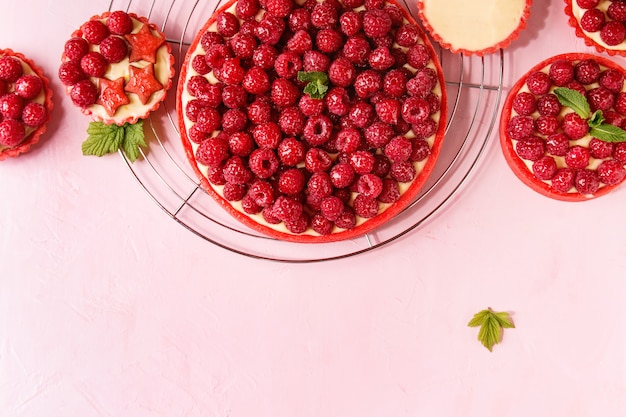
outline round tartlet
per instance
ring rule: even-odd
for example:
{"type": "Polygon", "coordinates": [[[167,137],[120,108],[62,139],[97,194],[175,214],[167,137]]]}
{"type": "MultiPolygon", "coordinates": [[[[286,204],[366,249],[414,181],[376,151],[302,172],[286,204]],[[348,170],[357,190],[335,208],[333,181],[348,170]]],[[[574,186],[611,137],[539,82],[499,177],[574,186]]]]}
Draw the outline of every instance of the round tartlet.
{"type": "MultiPolygon", "coordinates": [[[[518,178],[525,184],[540,194],[562,201],[584,201],[604,195],[619,186],[626,177],[626,142],[614,142],[598,139],[590,134],[598,135],[591,127],[590,120],[594,118],[622,129],[626,128],[626,90],[624,86],[625,70],[612,61],[599,56],[583,53],[568,53],[551,57],[537,64],[521,77],[511,89],[504,104],[500,124],[500,144],[507,163],[518,178]],[[562,88],[569,94],[577,90],[589,106],[586,112],[590,117],[583,117],[565,102],[557,97],[557,88],[562,88]]],[[[622,135],[626,140],[626,131],[622,135]]]]}
{"type": "Polygon", "coordinates": [[[529,16],[532,0],[479,0],[475,1],[453,0],[418,0],[418,14],[425,28],[435,40],[443,47],[455,53],[481,56],[508,47],[512,41],[518,38],[520,31],[524,29],[529,16]]]}
{"type": "MultiPolygon", "coordinates": [[[[191,44],[182,67],[177,93],[177,108],[182,142],[188,158],[203,188],[229,213],[248,227],[270,237],[293,242],[321,243],[350,239],[367,233],[396,216],[413,201],[433,170],[443,142],[447,111],[447,101],[442,69],[431,44],[407,11],[393,1],[379,4],[385,9],[369,13],[359,0],[341,3],[308,1],[302,5],[282,0],[265,2],[268,11],[249,7],[253,0],[231,0],[214,13],[191,44]],[[234,132],[221,123],[217,128],[198,135],[198,108],[206,106],[190,90],[190,83],[198,81],[232,92],[243,88],[231,88],[231,76],[223,76],[224,67],[206,68],[203,63],[221,47],[209,46],[209,39],[234,19],[241,30],[222,36],[225,43],[256,26],[262,28],[251,31],[261,47],[269,37],[278,55],[299,50],[307,26],[316,27],[312,49],[327,49],[328,89],[324,98],[315,100],[302,91],[309,85],[292,74],[287,83],[277,72],[277,68],[266,68],[272,83],[264,93],[248,94],[242,109],[247,118],[234,132]],[[387,47],[386,57],[396,54],[385,70],[372,70],[368,55],[354,70],[354,77],[347,82],[342,76],[352,70],[338,71],[336,61],[342,62],[369,47],[372,51],[387,47]],[[305,125],[319,115],[331,121],[332,138],[320,143],[314,142],[305,125]],[[382,81],[386,73],[391,81],[386,90],[382,85],[366,94],[364,85],[372,73],[382,81]],[[318,33],[339,32],[342,46],[332,51],[318,33]],[[260,121],[249,109],[263,107],[261,101],[269,101],[273,117],[260,121]],[[393,140],[394,144],[409,143],[408,157],[397,149],[392,162],[384,151],[393,140]],[[260,154],[269,156],[263,162],[278,160],[278,165],[270,175],[262,171],[256,156],[260,154]],[[395,112],[376,112],[374,103],[387,99],[396,100],[395,112]],[[262,133],[273,125],[280,127],[279,142],[266,143],[262,133]],[[393,22],[376,44],[364,34],[366,25],[371,35],[385,25],[393,22]],[[281,20],[287,29],[282,35],[266,28],[267,21],[281,20]],[[358,132],[359,140],[357,147],[336,139],[347,137],[350,130],[358,132]],[[297,99],[283,102],[281,90],[283,85],[297,92],[297,99]],[[423,61],[419,69],[403,62],[412,49],[414,54],[407,62],[419,55],[423,61]],[[341,16],[349,11],[349,22],[361,21],[358,32],[350,22],[341,30],[341,16]],[[251,147],[243,152],[239,141],[242,134],[254,139],[251,147]],[[427,103],[426,114],[418,120],[408,115],[425,107],[410,105],[427,103]],[[385,95],[398,79],[402,80],[394,97],[385,95]],[[368,131],[382,141],[377,146],[365,140],[368,131]],[[304,102],[320,103],[324,110],[316,113],[304,102]],[[348,45],[359,44],[364,38],[367,44],[364,48],[346,49],[348,45]],[[391,170],[397,178],[408,172],[405,183],[390,177],[391,170]],[[292,123],[281,120],[289,112],[297,120],[292,123]],[[368,107],[373,114],[364,124],[362,117],[368,107]],[[404,110],[415,125],[408,123],[402,115],[404,110]],[[385,184],[382,193],[375,197],[379,184],[385,184]],[[249,173],[236,178],[233,171],[249,173]],[[247,22],[236,16],[248,13],[247,22]],[[351,168],[354,176],[344,175],[351,168]],[[367,164],[375,160],[375,169],[367,164]],[[408,87],[416,96],[407,94],[408,87]],[[398,38],[399,26],[403,35],[398,38]]],[[[294,66],[304,74],[314,72],[319,62],[294,66]]],[[[227,108],[223,101],[212,106],[229,119],[232,108],[227,108]]],[[[250,58],[232,58],[250,72],[250,58]]],[[[385,60],[377,51],[376,69],[385,60]]],[[[247,92],[257,89],[243,80],[247,92]]],[[[255,68],[265,64],[252,58],[255,68]]]]}
{"type": "Polygon", "coordinates": [[[565,13],[568,18],[568,23],[575,31],[576,36],[584,40],[585,44],[594,48],[601,53],[606,53],[613,56],[617,55],[626,56],[626,8],[622,2],[606,0],[565,0],[565,13]],[[620,10],[613,11],[613,7],[620,10]],[[604,32],[609,33],[607,36],[604,32]]]}
{"type": "Polygon", "coordinates": [[[3,114],[6,110],[10,112],[11,108],[5,109],[5,106],[12,107],[5,103],[4,98],[17,95],[21,97],[16,104],[21,114],[12,116],[0,115],[0,124],[10,118],[16,121],[23,126],[23,138],[10,145],[0,143],[0,161],[8,158],[17,156],[30,150],[32,146],[38,142],[41,135],[45,132],[47,124],[50,118],[50,112],[53,108],[52,91],[49,87],[49,81],[42,71],[34,62],[23,55],[10,49],[0,49],[0,59],[10,59],[20,63],[15,66],[19,72],[19,78],[4,79],[0,78],[0,84],[2,92],[0,99],[3,114]],[[24,92],[23,79],[35,76],[36,90],[31,87],[26,87],[30,92],[24,92]],[[35,106],[37,114],[26,115],[30,110],[30,106],[35,106]],[[33,115],[38,119],[33,122],[33,115]]]}
{"type": "Polygon", "coordinates": [[[154,24],[149,22],[147,18],[131,13],[116,11],[93,16],[71,35],[70,39],[65,43],[59,75],[68,95],[76,106],[85,114],[91,116],[92,120],[110,124],[122,125],[135,122],[146,117],[159,107],[172,83],[174,72],[174,59],[165,36],[154,24]],[[118,23],[123,18],[126,23],[125,27],[118,23]],[[111,26],[114,18],[118,26],[111,26]]]}

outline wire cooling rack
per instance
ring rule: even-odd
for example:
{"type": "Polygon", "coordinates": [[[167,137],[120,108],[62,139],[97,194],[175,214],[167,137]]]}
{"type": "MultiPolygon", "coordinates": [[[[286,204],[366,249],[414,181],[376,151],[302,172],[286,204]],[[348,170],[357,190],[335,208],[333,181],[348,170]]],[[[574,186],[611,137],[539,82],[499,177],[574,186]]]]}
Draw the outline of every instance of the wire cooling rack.
{"type": "MultiPolygon", "coordinates": [[[[143,157],[132,163],[120,152],[129,171],[153,202],[182,227],[207,242],[238,254],[254,258],[295,263],[319,262],[345,258],[371,251],[393,242],[420,228],[450,204],[468,181],[484,153],[496,123],[502,92],[504,61],[503,51],[484,57],[468,57],[439,48],[438,52],[446,81],[449,108],[446,132],[443,147],[434,171],[418,196],[402,213],[367,235],[351,240],[330,243],[308,244],[281,241],[261,235],[237,222],[202,189],[186,157],[181,143],[176,114],[175,87],[178,81],[177,75],[166,100],[145,122],[146,131],[149,147],[141,152],[143,157]]],[[[112,0],[108,10],[127,10],[146,17],[161,28],[172,48],[176,60],[178,73],[188,47],[206,21],[220,5],[219,0],[133,0],[118,1],[112,0]]],[[[416,16],[415,5],[400,0],[411,13],[416,16]]]]}

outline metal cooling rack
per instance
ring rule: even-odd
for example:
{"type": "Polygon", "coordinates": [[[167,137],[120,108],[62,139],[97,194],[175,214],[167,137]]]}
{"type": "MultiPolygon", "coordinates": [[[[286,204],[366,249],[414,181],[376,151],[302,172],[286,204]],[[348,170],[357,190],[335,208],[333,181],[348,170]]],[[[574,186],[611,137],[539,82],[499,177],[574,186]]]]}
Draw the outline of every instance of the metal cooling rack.
{"type": "MultiPolygon", "coordinates": [[[[439,49],[439,56],[446,81],[449,111],[443,147],[434,171],[415,201],[396,217],[367,235],[348,241],[318,244],[301,244],[281,241],[261,235],[237,222],[202,189],[186,158],[180,139],[176,114],[175,91],[178,80],[176,75],[167,100],[144,122],[149,148],[142,151],[142,157],[132,163],[120,152],[122,158],[129,171],[153,202],[181,226],[207,242],[238,254],[254,258],[295,263],[318,262],[346,258],[368,252],[400,239],[436,217],[459,193],[470,177],[484,153],[496,123],[502,92],[504,57],[502,51],[485,57],[468,57],[439,49]]],[[[109,10],[126,10],[144,16],[157,25],[166,36],[175,56],[178,74],[188,46],[207,20],[219,6],[219,1],[182,0],[120,1],[111,0],[109,10]]],[[[401,0],[411,13],[416,16],[415,6],[401,0]]]]}

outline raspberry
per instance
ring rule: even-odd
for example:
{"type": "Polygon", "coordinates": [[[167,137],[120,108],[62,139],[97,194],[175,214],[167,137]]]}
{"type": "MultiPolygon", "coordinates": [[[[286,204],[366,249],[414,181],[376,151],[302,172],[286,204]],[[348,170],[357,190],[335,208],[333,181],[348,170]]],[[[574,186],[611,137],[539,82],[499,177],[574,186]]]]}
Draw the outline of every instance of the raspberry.
{"type": "Polygon", "coordinates": [[[262,210],[263,219],[268,223],[271,224],[278,224],[282,221],[280,219],[276,217],[273,213],[273,209],[274,205],[267,207],[262,210]]]}
{"type": "Polygon", "coordinates": [[[344,210],[334,223],[336,227],[343,229],[352,229],[356,224],[356,216],[354,210],[348,206],[344,206],[344,210]]]}
{"type": "Polygon", "coordinates": [[[605,22],[605,14],[601,10],[594,8],[585,11],[580,20],[580,25],[582,29],[588,32],[596,32],[600,31],[603,26],[605,22]]]}
{"type": "Polygon", "coordinates": [[[275,61],[278,55],[277,49],[270,45],[266,44],[261,44],[256,49],[253,54],[252,60],[254,65],[266,70],[273,69],[275,61]]]}
{"type": "Polygon", "coordinates": [[[25,136],[25,130],[24,126],[20,121],[13,119],[4,119],[0,124],[0,145],[11,147],[16,146],[24,140],[25,136]]]}
{"type": "Polygon", "coordinates": [[[435,134],[437,129],[438,125],[432,118],[427,118],[427,119],[419,123],[411,125],[411,129],[415,135],[416,139],[426,139],[435,134]]]}
{"type": "Polygon", "coordinates": [[[238,201],[242,200],[245,196],[247,192],[247,186],[244,184],[240,184],[226,183],[223,188],[222,193],[224,197],[227,201],[238,201]]]}
{"type": "Polygon", "coordinates": [[[300,98],[299,103],[298,101],[298,106],[300,110],[305,116],[309,116],[318,115],[322,113],[325,107],[324,100],[311,98],[308,94],[303,94],[300,98]]]}
{"type": "Polygon", "coordinates": [[[392,27],[396,28],[403,24],[404,19],[404,15],[398,7],[391,5],[387,5],[383,7],[383,11],[387,12],[390,17],[392,21],[392,27]]]}
{"type": "Polygon", "coordinates": [[[388,69],[392,67],[395,63],[395,59],[388,47],[378,47],[371,52],[368,57],[368,62],[371,68],[379,71],[383,71],[388,69]]]}
{"type": "Polygon", "coordinates": [[[255,17],[260,8],[258,0],[239,0],[236,2],[235,15],[243,20],[245,20],[255,17]]]}
{"type": "Polygon", "coordinates": [[[291,79],[296,77],[297,73],[302,69],[302,60],[298,54],[290,50],[282,53],[275,60],[274,67],[276,74],[280,77],[287,78],[291,79]]]}
{"type": "Polygon", "coordinates": [[[416,162],[421,161],[427,158],[430,154],[430,147],[428,143],[424,140],[416,140],[413,142],[413,146],[409,161],[416,162]]]}
{"type": "Polygon", "coordinates": [[[368,98],[378,91],[382,90],[383,83],[382,76],[378,72],[368,69],[358,74],[354,82],[354,89],[357,95],[361,98],[368,98]]]}
{"type": "Polygon", "coordinates": [[[253,57],[255,50],[257,46],[257,42],[256,38],[252,35],[248,34],[243,34],[240,32],[230,39],[230,46],[233,52],[234,56],[238,57],[242,59],[249,59],[253,57]]]}
{"type": "Polygon", "coordinates": [[[235,15],[227,11],[218,14],[216,18],[216,27],[217,33],[223,36],[228,38],[234,36],[238,31],[240,26],[239,21],[235,15]]]}
{"type": "Polygon", "coordinates": [[[600,38],[608,45],[612,46],[621,44],[626,38],[626,27],[623,22],[614,20],[605,23],[600,31],[600,38]]]}
{"type": "Polygon", "coordinates": [[[322,29],[327,29],[332,28],[336,26],[338,22],[338,14],[336,9],[328,2],[322,2],[315,5],[310,15],[311,23],[315,28],[322,29]]]}
{"type": "Polygon", "coordinates": [[[528,92],[519,92],[515,97],[512,104],[512,109],[520,115],[525,116],[531,115],[537,108],[537,102],[534,95],[528,92]]]}
{"type": "Polygon", "coordinates": [[[271,122],[267,122],[256,126],[255,127],[252,132],[252,136],[259,147],[261,148],[276,149],[282,139],[282,134],[280,128],[277,123],[271,122]]]}
{"type": "Polygon", "coordinates": [[[306,212],[302,212],[298,218],[294,220],[289,220],[285,221],[285,226],[291,233],[296,234],[304,233],[308,229],[310,221],[310,217],[306,212]]]}
{"type": "Polygon", "coordinates": [[[590,154],[593,158],[600,159],[608,158],[613,154],[615,146],[613,143],[604,141],[594,138],[592,138],[589,143],[590,154]]]}
{"type": "Polygon", "coordinates": [[[277,17],[282,18],[288,17],[291,11],[294,6],[293,0],[264,0],[264,7],[268,12],[277,17]]]}
{"type": "Polygon", "coordinates": [[[200,43],[205,52],[209,50],[212,45],[219,44],[224,44],[224,38],[220,34],[211,31],[207,31],[201,36],[200,43]]]}
{"type": "Polygon", "coordinates": [[[353,183],[355,176],[355,171],[351,164],[347,162],[339,162],[332,167],[329,174],[330,179],[333,186],[337,188],[344,188],[349,186],[353,183]]]}
{"type": "Polygon", "coordinates": [[[401,161],[399,162],[393,162],[391,166],[390,173],[391,178],[392,178],[399,182],[403,182],[407,183],[412,181],[416,175],[416,171],[415,167],[412,162],[408,161],[401,161]]]}
{"type": "Polygon", "coordinates": [[[545,155],[533,162],[532,166],[532,170],[534,174],[538,179],[543,180],[549,180],[555,175],[557,170],[557,166],[556,162],[553,157],[545,155]]]}
{"type": "Polygon", "coordinates": [[[299,141],[293,137],[288,137],[281,141],[278,146],[277,150],[277,154],[280,160],[284,165],[291,166],[295,166],[304,160],[306,149],[303,143],[299,141]]]}
{"type": "Polygon", "coordinates": [[[35,128],[41,125],[45,122],[47,115],[47,110],[42,104],[34,102],[30,102],[24,106],[22,113],[21,118],[23,122],[26,126],[35,128]]]}
{"type": "Polygon", "coordinates": [[[343,57],[339,57],[332,62],[328,70],[328,77],[331,83],[337,86],[342,87],[347,87],[351,85],[356,77],[356,70],[354,66],[351,61],[347,58],[343,57]]]}
{"type": "Polygon", "coordinates": [[[363,16],[363,30],[366,36],[370,38],[377,38],[386,35],[391,30],[393,22],[387,11],[375,9],[366,11],[363,16]]]}
{"type": "Polygon", "coordinates": [[[84,38],[80,37],[73,37],[67,41],[64,45],[64,52],[65,56],[68,60],[78,62],[83,56],[89,52],[89,44],[84,38]]]}
{"type": "Polygon", "coordinates": [[[519,140],[529,136],[533,134],[535,129],[534,119],[530,116],[522,116],[518,115],[511,118],[508,123],[507,128],[507,132],[510,138],[514,140],[519,140]]]}
{"type": "Polygon", "coordinates": [[[342,52],[344,57],[348,58],[350,61],[356,65],[362,66],[368,61],[368,57],[370,53],[371,49],[369,42],[363,37],[349,37],[343,46],[342,52]]]}
{"type": "Polygon", "coordinates": [[[23,75],[23,69],[20,60],[16,58],[9,56],[2,56],[0,59],[0,79],[9,82],[15,82],[19,77],[23,75]]]}
{"type": "Polygon", "coordinates": [[[73,85],[70,93],[70,97],[72,101],[76,106],[85,108],[95,103],[98,95],[98,89],[91,81],[87,80],[82,80],[73,85]]]}
{"type": "Polygon", "coordinates": [[[551,154],[557,156],[564,156],[567,152],[569,148],[569,138],[564,134],[559,132],[549,135],[546,139],[546,151],[551,154]]]}
{"type": "Polygon", "coordinates": [[[335,196],[328,196],[323,199],[320,204],[320,210],[322,215],[327,219],[331,221],[337,220],[344,210],[344,205],[343,201],[339,198],[335,196]]]}
{"type": "Polygon", "coordinates": [[[353,36],[360,32],[362,28],[362,15],[355,11],[350,10],[343,13],[339,18],[340,29],[343,34],[349,37],[353,36]]]}
{"type": "Polygon", "coordinates": [[[416,72],[415,76],[408,81],[406,87],[409,94],[415,96],[425,98],[433,89],[437,85],[438,81],[437,75],[435,71],[431,68],[425,68],[416,72]]]}
{"type": "Polygon", "coordinates": [[[379,196],[382,191],[383,186],[383,182],[381,178],[374,174],[369,173],[360,176],[356,182],[356,186],[357,192],[361,194],[371,198],[375,198],[379,196]]]}
{"type": "Polygon", "coordinates": [[[245,106],[247,101],[247,93],[244,88],[240,85],[227,85],[222,88],[222,101],[225,106],[229,108],[240,108],[245,106]]]}
{"type": "Polygon", "coordinates": [[[535,161],[540,158],[544,154],[545,150],[545,144],[544,140],[538,137],[534,136],[529,136],[518,141],[515,146],[515,149],[520,158],[532,161],[535,161]]]}
{"type": "Polygon", "coordinates": [[[306,169],[310,172],[319,172],[328,170],[332,165],[333,161],[329,153],[319,148],[310,148],[305,155],[305,165],[306,169]]]}
{"type": "Polygon", "coordinates": [[[290,107],[283,110],[279,116],[278,123],[282,131],[287,135],[298,135],[302,133],[305,127],[305,117],[299,109],[298,107],[290,107]]]}
{"type": "Polygon", "coordinates": [[[199,55],[194,56],[192,60],[191,65],[194,71],[201,75],[205,75],[211,71],[211,68],[206,61],[206,57],[202,54],[197,54],[199,55]]]}
{"type": "Polygon", "coordinates": [[[364,128],[369,125],[371,121],[374,114],[374,108],[368,103],[363,101],[359,101],[354,104],[350,110],[348,114],[349,119],[353,122],[355,126],[360,128],[364,128]]]}
{"type": "Polygon", "coordinates": [[[594,8],[599,4],[600,0],[576,0],[577,5],[582,8],[585,9],[589,9],[594,8]]]}
{"type": "Polygon", "coordinates": [[[27,74],[21,76],[16,82],[14,86],[14,92],[18,95],[24,99],[29,100],[33,99],[41,92],[43,85],[41,79],[37,76],[33,74],[27,74]]]}
{"type": "Polygon", "coordinates": [[[622,115],[626,115],[626,93],[622,92],[618,93],[615,100],[614,107],[617,112],[622,115]]]}
{"type": "Polygon", "coordinates": [[[259,67],[252,67],[246,72],[242,81],[242,86],[248,93],[256,95],[260,95],[268,91],[271,87],[270,80],[268,75],[265,70],[259,67]]]}
{"type": "Polygon", "coordinates": [[[308,72],[315,71],[323,72],[327,72],[329,68],[331,62],[328,56],[318,51],[314,50],[311,50],[304,53],[303,58],[303,70],[308,72]]]}
{"type": "Polygon", "coordinates": [[[569,83],[574,79],[574,67],[569,60],[559,60],[553,63],[552,63],[549,69],[549,74],[550,78],[555,85],[560,87],[565,86],[569,83]]]}
{"type": "Polygon", "coordinates": [[[592,111],[599,110],[605,111],[612,108],[614,104],[614,96],[612,92],[604,87],[598,87],[589,90],[587,94],[587,98],[592,111]]]}
{"type": "Polygon", "coordinates": [[[404,102],[402,106],[402,116],[408,123],[412,124],[416,124],[420,123],[424,121],[429,118],[430,112],[430,107],[428,103],[425,99],[418,97],[408,97],[404,102]]]}
{"type": "Polygon", "coordinates": [[[225,163],[222,171],[225,181],[235,184],[245,184],[249,182],[254,176],[246,166],[241,157],[236,155],[229,158],[225,163]]]}
{"type": "Polygon", "coordinates": [[[537,95],[541,95],[545,94],[549,91],[551,84],[551,80],[548,74],[541,71],[537,71],[527,76],[526,84],[528,88],[531,93],[537,95]]]}
{"type": "Polygon", "coordinates": [[[359,150],[352,153],[349,158],[349,162],[353,168],[356,173],[361,175],[369,173],[372,171],[375,163],[375,158],[370,152],[359,150]]]}
{"type": "Polygon", "coordinates": [[[80,65],[82,70],[87,76],[99,78],[103,76],[106,71],[108,66],[108,62],[103,55],[97,52],[93,51],[83,56],[80,61],[80,65]]]}
{"type": "Polygon", "coordinates": [[[397,124],[401,114],[401,105],[399,101],[395,99],[390,98],[388,99],[384,99],[375,105],[376,114],[381,121],[388,124],[393,125],[397,124]]]}
{"type": "Polygon", "coordinates": [[[376,148],[383,148],[392,138],[395,134],[395,132],[391,126],[381,121],[376,121],[366,128],[364,133],[364,137],[367,143],[376,148]]]}
{"type": "Polygon", "coordinates": [[[589,59],[587,60],[583,60],[575,65],[575,79],[584,85],[592,84],[597,81],[600,75],[601,71],[599,64],[593,60],[589,59]]]}
{"type": "Polygon", "coordinates": [[[578,145],[570,147],[564,157],[565,163],[571,168],[576,169],[580,169],[585,168],[589,164],[590,158],[590,152],[588,148],[578,145]]]}
{"type": "Polygon", "coordinates": [[[266,100],[262,99],[255,99],[247,108],[247,114],[248,118],[252,123],[257,124],[262,124],[270,121],[272,112],[270,104],[266,100]]]}
{"type": "Polygon", "coordinates": [[[576,91],[580,93],[581,95],[586,96],[587,91],[584,85],[579,82],[575,80],[571,81],[573,82],[568,83],[566,87],[576,91]]]}
{"type": "Polygon", "coordinates": [[[405,94],[408,79],[408,75],[405,70],[399,69],[393,69],[385,74],[383,82],[383,90],[389,97],[396,98],[400,97],[405,94]]]}
{"type": "Polygon", "coordinates": [[[298,101],[300,97],[300,90],[297,86],[287,79],[279,78],[272,83],[271,90],[271,99],[275,105],[282,108],[294,106],[298,101]]]}
{"type": "Polygon", "coordinates": [[[574,186],[579,193],[584,194],[593,194],[598,190],[600,185],[600,181],[596,172],[591,170],[583,169],[576,172],[574,180],[574,186]]]}
{"type": "Polygon", "coordinates": [[[400,194],[398,182],[390,178],[384,178],[383,180],[381,192],[377,198],[381,203],[390,204],[395,202],[400,198],[400,194]]]}
{"type": "Polygon", "coordinates": [[[617,93],[621,91],[624,85],[624,76],[621,71],[616,70],[611,68],[605,70],[600,74],[599,81],[600,86],[606,88],[613,93],[617,93]]]}
{"type": "Polygon", "coordinates": [[[413,46],[419,42],[421,38],[421,34],[419,29],[415,25],[411,24],[404,24],[397,29],[395,35],[395,41],[400,46],[409,48],[413,46]]]}
{"type": "Polygon", "coordinates": [[[124,35],[131,33],[133,28],[133,22],[131,17],[124,11],[119,10],[111,13],[108,17],[106,24],[111,34],[124,35]]]}
{"type": "Polygon", "coordinates": [[[190,127],[188,132],[189,140],[194,143],[198,144],[210,137],[210,135],[206,133],[201,131],[196,124],[195,124],[190,127]]]}
{"type": "Polygon", "coordinates": [[[307,9],[303,8],[296,8],[291,13],[288,18],[288,25],[290,30],[295,33],[301,30],[308,32],[311,27],[311,17],[310,13],[307,9]]]}
{"type": "Polygon", "coordinates": [[[316,232],[323,236],[331,234],[334,227],[333,222],[325,217],[322,213],[317,213],[311,218],[310,227],[316,232]]]}
{"type": "Polygon", "coordinates": [[[342,116],[348,113],[351,107],[350,98],[347,90],[342,87],[332,87],[327,93],[324,98],[326,108],[330,114],[342,116]]]}
{"type": "Polygon", "coordinates": [[[286,25],[283,19],[279,18],[268,13],[266,13],[256,27],[254,32],[256,37],[262,42],[267,44],[274,45],[278,43],[285,29],[286,25]]]}
{"type": "MultiPolygon", "coordinates": [[[[230,85],[235,85],[240,84],[243,80],[246,74],[246,70],[241,66],[240,58],[226,58],[221,68],[223,82],[230,85]]],[[[269,84],[269,79],[267,81],[269,84]]]]}
{"type": "MultiPolygon", "coordinates": [[[[410,47],[406,55],[406,62],[417,70],[424,68],[431,61],[430,54],[428,48],[423,44],[419,43],[410,47]]],[[[397,63],[400,63],[402,61],[398,61],[398,57],[396,56],[397,63]]]]}
{"type": "Polygon", "coordinates": [[[306,51],[311,50],[313,46],[313,42],[310,34],[306,31],[301,29],[294,33],[292,37],[287,41],[287,46],[288,50],[300,55],[304,54],[306,51]]]}
{"type": "Polygon", "coordinates": [[[298,219],[301,215],[303,210],[302,204],[296,200],[290,197],[286,196],[280,196],[276,198],[276,199],[272,207],[272,214],[279,219],[286,222],[289,221],[294,221],[298,219]]]}
{"type": "Polygon", "coordinates": [[[562,193],[566,193],[573,187],[574,183],[575,171],[570,168],[558,168],[556,172],[551,179],[551,185],[554,190],[562,193]]]}
{"type": "Polygon", "coordinates": [[[384,148],[384,154],[391,160],[395,162],[408,160],[411,156],[412,152],[412,141],[404,136],[396,136],[390,140],[384,148]]]}
{"type": "Polygon", "coordinates": [[[205,57],[206,62],[210,68],[215,69],[223,68],[222,67],[226,59],[231,58],[234,56],[232,49],[228,46],[224,44],[215,44],[210,46],[206,52],[205,57]]]}
{"type": "Polygon", "coordinates": [[[332,195],[333,187],[329,174],[321,171],[318,171],[313,173],[307,182],[307,190],[310,195],[316,196],[321,198],[325,198],[332,195]]]}
{"type": "MultiPolygon", "coordinates": [[[[218,167],[229,158],[229,147],[227,141],[220,137],[211,137],[201,142],[196,150],[195,155],[198,162],[209,167],[218,167]]],[[[246,182],[232,182],[235,183],[242,184],[246,182]]]]}
{"type": "Polygon", "coordinates": [[[377,200],[373,198],[360,194],[355,197],[353,204],[353,208],[356,215],[365,218],[371,218],[377,215],[379,210],[379,204],[377,200]]]}
{"type": "Polygon", "coordinates": [[[319,51],[323,53],[330,54],[336,52],[340,50],[344,42],[343,36],[337,30],[331,29],[322,29],[317,32],[315,39],[315,42],[319,51]]]}
{"type": "Polygon", "coordinates": [[[600,181],[608,185],[612,185],[617,184],[623,181],[626,176],[626,170],[623,165],[618,161],[613,159],[609,160],[602,161],[598,167],[597,166],[597,171],[600,181]]]}
{"type": "Polygon", "coordinates": [[[274,190],[272,186],[269,182],[261,180],[257,180],[252,183],[248,191],[247,196],[253,200],[257,206],[263,208],[270,207],[275,200],[274,195],[274,190]]]}
{"type": "Polygon", "coordinates": [[[344,128],[337,133],[335,145],[338,151],[343,152],[348,154],[353,152],[357,150],[362,144],[362,139],[361,134],[359,130],[355,128],[344,128]]]}
{"type": "Polygon", "coordinates": [[[315,116],[310,116],[307,120],[303,130],[303,137],[311,146],[319,146],[327,142],[331,136],[333,128],[333,124],[330,118],[325,115],[317,115],[315,116]]]}
{"type": "Polygon", "coordinates": [[[536,119],[535,123],[538,134],[539,133],[542,135],[549,135],[555,133],[559,126],[559,122],[557,116],[545,116],[541,115],[536,119]]]}
{"type": "Polygon", "coordinates": [[[589,127],[585,119],[581,118],[578,114],[572,112],[567,114],[563,117],[562,126],[563,131],[570,139],[575,140],[579,139],[585,136],[589,132],[589,127]]]}
{"type": "Polygon", "coordinates": [[[305,183],[306,179],[303,173],[300,169],[296,168],[290,168],[280,173],[278,180],[278,191],[284,194],[289,195],[295,195],[301,192],[304,188],[305,183]]]}
{"type": "Polygon", "coordinates": [[[555,94],[549,93],[542,96],[537,99],[537,109],[541,115],[548,116],[557,116],[561,112],[562,106],[559,100],[555,94]]]}
{"type": "Polygon", "coordinates": [[[81,29],[83,37],[90,43],[96,45],[100,44],[104,39],[110,35],[110,31],[104,23],[98,20],[91,20],[82,25],[81,29]]]}
{"type": "Polygon", "coordinates": [[[390,34],[386,34],[386,35],[372,39],[371,40],[371,41],[373,48],[391,48],[393,45],[394,41],[394,37],[390,34]]]}
{"type": "Polygon", "coordinates": [[[216,109],[208,107],[204,107],[198,112],[197,117],[197,122],[198,128],[202,131],[206,133],[211,133],[219,127],[221,123],[221,115],[216,109]]]}

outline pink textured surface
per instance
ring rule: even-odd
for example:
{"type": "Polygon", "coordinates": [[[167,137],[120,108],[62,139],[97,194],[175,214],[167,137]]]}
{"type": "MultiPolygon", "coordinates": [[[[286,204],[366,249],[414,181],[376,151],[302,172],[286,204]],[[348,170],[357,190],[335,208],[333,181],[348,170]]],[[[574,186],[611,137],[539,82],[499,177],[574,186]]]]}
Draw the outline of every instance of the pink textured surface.
{"type": "MultiPolygon", "coordinates": [[[[561,203],[532,192],[510,172],[494,139],[469,185],[434,220],[390,246],[350,259],[319,264],[293,265],[247,259],[206,243],[168,218],[142,192],[117,155],[96,159],[80,155],[88,120],[74,108],[55,81],[55,112],[45,137],[31,152],[0,164],[0,415],[14,417],[64,416],[201,417],[427,416],[482,417],[623,416],[626,409],[626,256],[625,188],[587,203],[561,203]],[[511,312],[516,325],[491,354],[476,341],[476,330],[465,326],[474,313],[487,307],[511,312]]],[[[28,16],[28,26],[23,19],[5,19],[0,34],[0,45],[27,54],[49,74],[56,74],[63,42],[81,21],[108,8],[108,2],[34,1],[3,4],[4,16],[28,16]]],[[[567,25],[561,0],[534,2],[527,28],[506,52],[504,85],[509,86],[534,63],[557,53],[589,50],[567,25]]]]}

